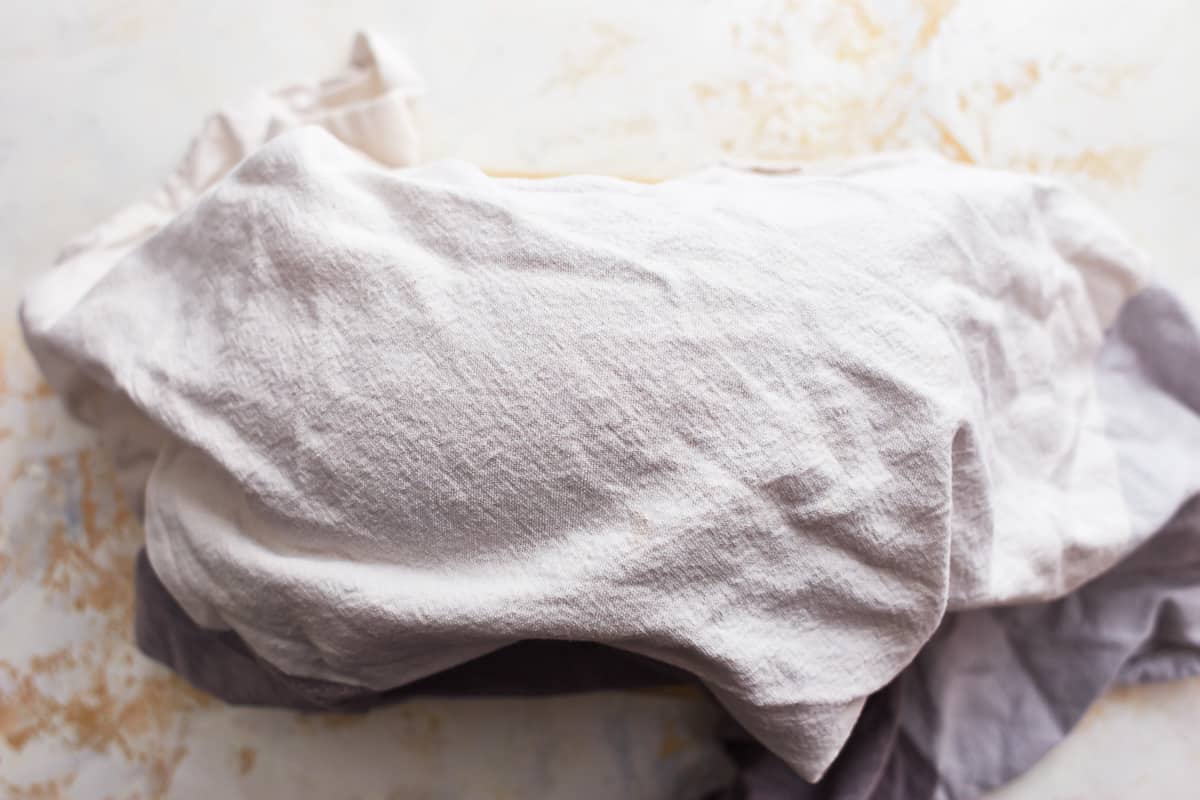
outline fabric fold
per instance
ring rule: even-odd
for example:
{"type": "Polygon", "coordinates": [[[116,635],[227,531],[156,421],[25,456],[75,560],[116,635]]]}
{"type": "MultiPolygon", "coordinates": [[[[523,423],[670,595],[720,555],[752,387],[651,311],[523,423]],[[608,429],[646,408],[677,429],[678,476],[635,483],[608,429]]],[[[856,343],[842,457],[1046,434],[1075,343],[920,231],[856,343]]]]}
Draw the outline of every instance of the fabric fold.
{"type": "Polygon", "coordinates": [[[1185,642],[1171,669],[1191,669],[1188,614],[1122,617],[1103,599],[1168,589],[1141,573],[1135,552],[1200,488],[1196,331],[1167,293],[1143,287],[1142,258],[1115,226],[1070,189],[1047,179],[951,164],[930,155],[866,158],[821,175],[714,169],[654,186],[586,176],[543,181],[493,179],[461,161],[419,166],[412,103],[421,83],[405,60],[368,35],[357,38],[347,73],[317,86],[286,89],[211,119],[164,190],[78,241],[24,299],[21,318],[31,352],[71,412],[102,432],[147,531],[147,556],[139,562],[139,642],[148,653],[231,702],[351,709],[425,692],[542,687],[554,691],[695,679],[780,761],[750,753],[745,785],[802,787],[796,772],[839,798],[970,794],[1028,767],[1113,678],[1055,683],[1059,636],[1106,636],[1055,616],[1102,603],[1114,668],[1145,677],[1164,673],[1157,633],[1185,642]],[[969,759],[953,743],[1005,723],[979,687],[1005,685],[1037,734],[1001,763],[969,759]],[[551,656],[568,671],[527,669],[551,656]],[[1139,577],[1122,596],[1122,569],[1139,577]]]}
{"type": "MultiPolygon", "coordinates": [[[[413,105],[423,92],[423,83],[405,57],[377,36],[366,31],[355,36],[346,70],[320,83],[255,92],[245,102],[214,113],[207,119],[162,187],[156,193],[130,206],[66,246],[53,267],[26,290],[20,309],[24,331],[48,329],[131,251],[161,229],[259,147],[287,130],[304,125],[320,126],[368,156],[394,168],[418,161],[419,141],[413,105]]],[[[127,399],[100,389],[79,363],[50,349],[39,337],[25,338],[41,369],[74,416],[98,428],[114,461],[123,490],[140,514],[150,468],[164,442],[159,430],[127,399]]]]}

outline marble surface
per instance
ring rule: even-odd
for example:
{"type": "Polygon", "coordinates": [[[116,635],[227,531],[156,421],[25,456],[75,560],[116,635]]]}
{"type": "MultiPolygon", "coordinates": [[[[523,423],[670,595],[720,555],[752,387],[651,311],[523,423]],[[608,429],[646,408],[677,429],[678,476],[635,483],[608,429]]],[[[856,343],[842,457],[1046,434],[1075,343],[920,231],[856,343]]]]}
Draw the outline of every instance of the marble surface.
{"type": "MultiPolygon", "coordinates": [[[[713,742],[714,710],[692,693],[607,694],[533,701],[419,701],[357,718],[224,708],[139,656],[131,645],[131,564],[141,536],[93,435],[69,422],[26,356],[12,315],[22,287],[68,240],[159,184],[206,113],[259,87],[321,76],[342,63],[354,29],[372,27],[399,43],[428,81],[421,112],[426,155],[467,157],[495,174],[609,173],[645,179],[670,177],[719,159],[797,161],[911,147],[933,148],[963,161],[1063,175],[1118,218],[1153,258],[1161,277],[1200,310],[1200,224],[1200,101],[1192,83],[1200,71],[1200,4],[1189,2],[874,0],[739,3],[623,0],[600,4],[531,0],[502,4],[465,0],[403,4],[378,0],[220,0],[162,3],[145,0],[57,0],[0,5],[0,398],[0,797],[509,798],[670,798],[695,796],[728,777],[729,766],[713,742]]],[[[1075,733],[1032,772],[996,795],[1002,798],[1193,798],[1200,775],[1200,681],[1115,692],[1099,704],[1075,733]]]]}

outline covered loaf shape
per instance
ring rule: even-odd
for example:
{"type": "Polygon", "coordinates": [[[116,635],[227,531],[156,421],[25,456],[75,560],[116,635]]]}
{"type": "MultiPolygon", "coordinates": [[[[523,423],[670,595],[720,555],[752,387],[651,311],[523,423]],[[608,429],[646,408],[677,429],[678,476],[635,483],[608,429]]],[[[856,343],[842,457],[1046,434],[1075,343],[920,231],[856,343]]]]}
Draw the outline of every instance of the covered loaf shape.
{"type": "Polygon", "coordinates": [[[1056,597],[1105,569],[1136,545],[1094,379],[1103,330],[1138,284],[1137,255],[1109,223],[1073,194],[1044,179],[956,166],[931,157],[874,158],[833,176],[769,176],[719,169],[653,186],[587,176],[541,181],[492,179],[462,162],[395,171],[313,127],[275,138],[57,313],[39,313],[46,291],[36,286],[25,301],[26,335],[51,381],[99,426],[145,425],[160,437],[144,494],[149,557],[165,586],[198,624],[235,630],[255,651],[287,673],[382,689],[407,683],[524,638],[605,642],[694,672],[746,728],[809,780],[819,777],[847,738],[865,697],[895,677],[932,633],[947,610],[1056,597]]]}

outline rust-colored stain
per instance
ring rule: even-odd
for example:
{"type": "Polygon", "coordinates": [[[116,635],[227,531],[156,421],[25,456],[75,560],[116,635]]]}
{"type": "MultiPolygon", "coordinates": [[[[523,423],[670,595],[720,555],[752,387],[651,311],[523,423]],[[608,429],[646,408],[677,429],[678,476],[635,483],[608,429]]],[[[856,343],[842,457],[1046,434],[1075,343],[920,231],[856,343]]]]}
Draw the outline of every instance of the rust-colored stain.
{"type": "Polygon", "coordinates": [[[871,140],[872,146],[875,150],[880,151],[884,150],[890,145],[897,141],[897,135],[903,125],[907,122],[908,116],[907,111],[901,110],[882,131],[872,135],[871,140]]]}
{"type": "Polygon", "coordinates": [[[780,19],[755,19],[752,32],[742,40],[746,49],[766,62],[780,68],[788,68],[791,64],[791,43],[780,19]]]}
{"type": "Polygon", "coordinates": [[[719,95],[719,91],[711,85],[706,83],[694,83],[691,87],[693,93],[698,101],[702,103],[714,99],[719,95]]]}
{"type": "Polygon", "coordinates": [[[71,649],[63,647],[46,654],[32,657],[29,662],[29,670],[39,675],[52,675],[66,669],[74,668],[78,663],[71,649]]]}
{"type": "MultiPolygon", "coordinates": [[[[44,525],[42,563],[30,575],[60,609],[90,615],[90,635],[80,641],[29,656],[23,663],[11,657],[0,664],[0,736],[11,753],[26,751],[34,740],[57,742],[73,750],[114,755],[142,767],[142,796],[161,797],[169,790],[171,779],[187,749],[172,740],[182,714],[209,706],[213,702],[176,677],[155,668],[149,672],[135,659],[132,633],[134,557],[142,536],[120,491],[110,461],[97,450],[87,449],[75,453],[22,460],[13,477],[40,494],[45,507],[64,509],[62,516],[39,523],[44,525]]],[[[53,797],[70,786],[69,775],[56,781],[4,786],[4,797],[53,797]]]]}
{"type": "Polygon", "coordinates": [[[954,160],[964,163],[973,164],[975,160],[967,149],[944,122],[930,114],[926,114],[927,118],[934,127],[938,135],[938,145],[942,152],[954,160]]]}
{"type": "Polygon", "coordinates": [[[442,730],[442,722],[439,716],[426,710],[419,710],[415,708],[406,708],[399,711],[392,720],[394,727],[394,735],[400,746],[405,750],[415,754],[427,756],[435,754],[446,743],[442,730]]]}
{"type": "Polygon", "coordinates": [[[0,789],[3,789],[3,796],[9,800],[59,800],[71,796],[67,793],[74,782],[76,776],[72,774],[59,779],[41,781],[22,786],[0,779],[0,789]]]}
{"type": "Polygon", "coordinates": [[[93,547],[98,545],[101,533],[97,523],[97,504],[93,496],[95,489],[95,478],[92,471],[92,454],[88,451],[81,451],[77,456],[77,464],[82,483],[80,502],[80,509],[83,530],[89,545],[93,547]]]}
{"type": "Polygon", "coordinates": [[[992,101],[997,106],[1007,104],[1017,97],[1028,93],[1038,85],[1042,78],[1041,69],[1037,63],[1030,61],[1022,65],[1016,78],[1008,81],[997,81],[992,86],[992,101]]]}
{"type": "Polygon", "coordinates": [[[49,714],[51,706],[36,688],[33,675],[22,672],[6,662],[0,662],[0,672],[14,687],[0,695],[0,733],[10,748],[18,752],[35,736],[43,732],[42,719],[49,714]]]}
{"type": "Polygon", "coordinates": [[[238,771],[240,775],[245,775],[252,771],[255,765],[257,757],[257,752],[255,748],[245,746],[238,749],[238,771]]]}
{"type": "Polygon", "coordinates": [[[172,675],[148,676],[135,685],[133,692],[115,691],[108,677],[106,659],[89,664],[90,682],[61,701],[40,686],[42,676],[33,669],[20,669],[8,662],[0,662],[0,672],[14,688],[0,695],[0,731],[11,748],[19,752],[36,736],[66,736],[74,747],[99,752],[118,751],[128,759],[136,759],[144,747],[146,736],[159,737],[170,729],[173,716],[179,711],[207,706],[211,701],[172,675]]]}
{"type": "Polygon", "coordinates": [[[598,44],[575,58],[569,59],[566,66],[543,86],[543,92],[559,89],[573,90],[589,78],[605,72],[617,71],[620,57],[636,40],[627,33],[613,26],[605,24],[595,24],[592,31],[600,40],[598,44]]]}
{"type": "MultiPolygon", "coordinates": [[[[724,135],[715,143],[721,151],[763,161],[792,162],[831,157],[845,157],[868,151],[908,148],[920,142],[920,134],[909,122],[924,113],[922,93],[914,91],[913,62],[954,7],[953,2],[933,2],[921,6],[923,33],[908,41],[874,17],[866,0],[857,0],[836,6],[826,18],[813,20],[803,5],[789,4],[774,18],[735,28],[732,47],[756,58],[758,67],[737,78],[695,82],[689,87],[697,103],[726,109],[725,115],[739,123],[736,135],[724,135]],[[796,72],[787,55],[798,30],[812,29],[812,45],[836,62],[883,70],[892,77],[869,93],[846,89],[832,77],[828,86],[796,72]]],[[[973,98],[960,92],[957,103],[964,109],[973,98]]]]}
{"type": "Polygon", "coordinates": [[[1072,155],[1043,158],[1032,156],[1016,159],[1007,165],[1011,168],[1046,174],[1085,177],[1096,182],[1120,189],[1134,186],[1139,180],[1147,156],[1146,149],[1138,147],[1112,147],[1108,148],[1088,148],[1072,155]]]}
{"type": "Polygon", "coordinates": [[[22,399],[28,401],[51,398],[56,395],[52,387],[42,379],[38,378],[32,389],[26,391],[21,394],[22,399]]]}
{"type": "Polygon", "coordinates": [[[124,627],[132,620],[132,581],[134,561],[134,554],[116,553],[98,559],[87,538],[79,539],[68,535],[66,526],[56,524],[48,545],[48,561],[41,585],[48,590],[69,596],[76,611],[94,611],[113,617],[113,622],[124,627]]]}
{"type": "Polygon", "coordinates": [[[658,753],[658,757],[661,759],[669,758],[686,749],[688,744],[688,740],[679,735],[674,721],[668,721],[664,726],[658,753]]]}
{"type": "Polygon", "coordinates": [[[1147,77],[1151,71],[1150,65],[1142,62],[1103,64],[1071,64],[1065,68],[1080,88],[1102,97],[1113,97],[1128,88],[1130,84],[1147,77]]]}
{"type": "Polygon", "coordinates": [[[917,35],[917,49],[923,49],[929,45],[939,32],[943,23],[952,12],[957,4],[957,0],[921,0],[920,5],[925,18],[917,35]]]}
{"type": "Polygon", "coordinates": [[[878,54],[885,39],[886,30],[884,26],[875,20],[867,10],[863,0],[849,0],[842,6],[852,16],[852,30],[839,40],[835,53],[839,61],[863,64],[878,54]]]}
{"type": "MultiPolygon", "coordinates": [[[[79,487],[78,514],[78,529],[70,529],[60,520],[54,524],[47,545],[47,560],[41,583],[45,589],[70,598],[76,611],[93,611],[106,616],[106,622],[113,630],[129,631],[132,621],[133,595],[132,579],[135,551],[141,535],[133,524],[126,502],[115,484],[115,476],[107,462],[91,450],[75,454],[75,473],[79,487]],[[102,460],[106,515],[101,519],[98,502],[97,469],[94,462],[102,460]]],[[[47,465],[52,474],[64,474],[62,459],[47,459],[47,465]]]]}
{"type": "Polygon", "coordinates": [[[304,719],[309,722],[317,722],[323,727],[327,729],[336,729],[345,727],[354,724],[363,718],[360,714],[338,713],[322,713],[315,715],[305,715],[304,719]]]}
{"type": "Polygon", "coordinates": [[[188,748],[184,745],[177,745],[164,754],[157,754],[151,757],[148,767],[147,774],[149,781],[150,797],[160,800],[167,795],[179,765],[188,753],[188,748]]]}
{"type": "Polygon", "coordinates": [[[1146,159],[1145,149],[1133,147],[1113,147],[1105,149],[1086,149],[1075,156],[1056,159],[1052,162],[1052,171],[1058,173],[1082,175],[1102,183],[1108,184],[1114,187],[1126,187],[1135,183],[1139,178],[1146,159]]]}

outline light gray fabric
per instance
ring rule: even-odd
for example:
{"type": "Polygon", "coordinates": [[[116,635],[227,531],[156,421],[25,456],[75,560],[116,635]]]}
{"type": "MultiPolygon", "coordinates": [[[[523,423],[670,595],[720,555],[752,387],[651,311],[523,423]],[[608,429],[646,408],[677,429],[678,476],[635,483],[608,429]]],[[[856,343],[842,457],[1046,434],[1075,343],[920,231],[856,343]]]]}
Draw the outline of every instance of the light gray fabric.
{"type": "Polygon", "coordinates": [[[896,759],[873,798],[903,800],[915,797],[966,800],[1005,783],[1028,769],[1071,729],[1095,700],[1115,683],[1176,679],[1200,673],[1200,499],[1192,498],[1180,508],[1179,498],[1194,495],[1200,473],[1200,336],[1184,308],[1164,289],[1150,288],[1128,302],[1106,336],[1097,377],[1106,403],[1108,429],[1120,454],[1122,479],[1134,523],[1160,529],[1148,543],[1107,573],[1051,605],[979,610],[952,617],[932,639],[893,691],[900,692],[900,735],[911,754],[905,767],[896,759]],[[913,794],[913,782],[896,776],[933,776],[931,791],[913,794]],[[914,764],[918,757],[929,762],[924,770],[914,764]]]}
{"type": "Polygon", "coordinates": [[[809,779],[819,776],[840,749],[866,697],[893,678],[937,627],[945,610],[1057,596],[1103,570],[1137,544],[1094,378],[1102,331],[1136,283],[1137,256],[1110,224],[1075,195],[1044,179],[966,168],[931,158],[878,159],[831,177],[773,177],[718,170],[652,187],[607,179],[495,180],[457,162],[404,171],[385,169],[315,127],[279,136],[63,307],[64,269],[29,292],[22,314],[31,348],[72,406],[104,428],[111,397],[139,411],[163,437],[146,489],[146,540],[155,571],[196,623],[235,630],[260,655],[287,673],[387,690],[529,637],[606,642],[694,672],[747,728],[809,779]]]}
{"type": "Polygon", "coordinates": [[[1114,685],[1186,678],[1200,674],[1200,501],[1193,500],[1155,537],[1110,572],[1061,599],[1050,603],[952,613],[914,661],[883,691],[871,697],[852,735],[824,778],[814,786],[795,774],[777,757],[739,741],[734,750],[743,753],[736,781],[718,800],[973,800],[1023,774],[1065,737],[1097,699],[1114,685]]]}
{"type": "MultiPolygon", "coordinates": [[[[748,800],[972,800],[1027,771],[1074,727],[1091,704],[1113,685],[1177,679],[1200,674],[1200,497],[1193,495],[1165,512],[1169,517],[1139,549],[1108,572],[1053,603],[973,610],[949,615],[910,666],[887,689],[872,698],[856,730],[826,778],[816,787],[780,771],[781,763],[761,754],[743,766],[735,796],[748,800]]],[[[1121,454],[1122,474],[1133,517],[1142,525],[1158,519],[1166,503],[1195,485],[1200,473],[1200,334],[1184,308],[1166,291],[1152,286],[1127,303],[1105,337],[1097,377],[1107,402],[1109,430],[1121,454]]]]}
{"type": "Polygon", "coordinates": [[[1157,537],[1109,573],[1053,604],[966,612],[952,616],[890,691],[897,693],[897,741],[874,791],[861,796],[879,800],[970,800],[1009,781],[1030,768],[1071,730],[1091,704],[1114,684],[1183,678],[1200,674],[1200,503],[1190,503],[1157,537]]]}
{"type": "Polygon", "coordinates": [[[1200,491],[1200,338],[1188,311],[1163,287],[1151,287],[1131,298],[1106,336],[1097,366],[1097,381],[1105,412],[1105,430],[1117,453],[1122,491],[1134,530],[1157,531],[1178,508],[1183,500],[1200,491]]]}

